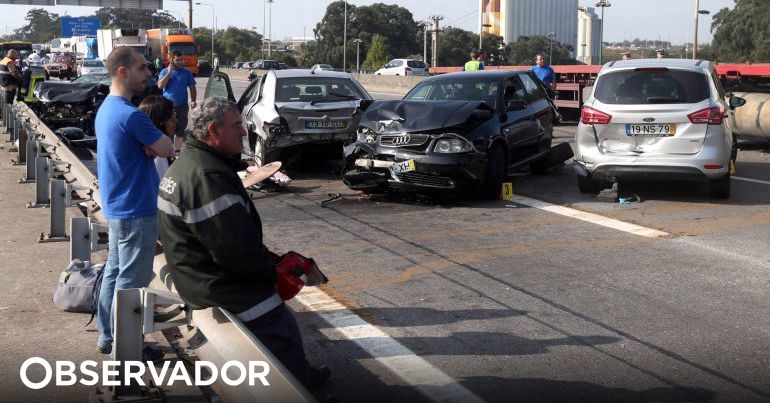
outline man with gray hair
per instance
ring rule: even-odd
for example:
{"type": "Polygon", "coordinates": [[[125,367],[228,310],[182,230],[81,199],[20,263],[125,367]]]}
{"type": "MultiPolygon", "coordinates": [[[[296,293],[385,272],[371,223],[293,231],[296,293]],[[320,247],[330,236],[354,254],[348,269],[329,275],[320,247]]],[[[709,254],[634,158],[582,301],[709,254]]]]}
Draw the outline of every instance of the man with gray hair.
{"type": "Polygon", "coordinates": [[[160,237],[171,276],[181,298],[194,310],[217,306],[234,313],[245,325],[281,362],[300,382],[309,387],[316,386],[330,375],[328,368],[322,380],[315,369],[312,374],[305,356],[300,332],[294,316],[284,304],[276,291],[277,277],[271,252],[264,246],[261,219],[236,172],[247,167],[240,157],[242,138],[247,134],[237,106],[225,98],[214,97],[203,101],[192,112],[193,136],[187,139],[185,150],[170,167],[161,182],[158,200],[160,237]]]}

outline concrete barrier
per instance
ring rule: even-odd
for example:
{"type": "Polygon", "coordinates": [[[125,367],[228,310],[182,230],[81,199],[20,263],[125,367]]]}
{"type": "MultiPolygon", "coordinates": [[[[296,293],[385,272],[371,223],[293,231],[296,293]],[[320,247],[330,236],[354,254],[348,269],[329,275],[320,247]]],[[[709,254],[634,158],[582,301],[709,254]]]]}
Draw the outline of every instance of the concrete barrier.
{"type": "MultiPolygon", "coordinates": [[[[404,95],[412,88],[427,77],[419,76],[382,76],[367,74],[351,74],[351,76],[359,82],[367,91],[393,94],[404,95]]],[[[231,80],[248,80],[250,69],[239,69],[223,68],[219,70],[227,74],[231,80]]],[[[264,74],[266,70],[256,70],[258,75],[264,74]]]]}

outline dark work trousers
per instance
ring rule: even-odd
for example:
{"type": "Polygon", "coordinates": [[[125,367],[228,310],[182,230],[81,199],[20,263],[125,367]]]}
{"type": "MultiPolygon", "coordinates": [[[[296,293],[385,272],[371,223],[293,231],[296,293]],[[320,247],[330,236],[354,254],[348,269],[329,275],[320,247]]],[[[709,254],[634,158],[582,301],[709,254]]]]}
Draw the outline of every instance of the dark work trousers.
{"type": "Polygon", "coordinates": [[[189,105],[185,105],[183,106],[179,106],[174,108],[176,114],[177,122],[176,127],[176,131],[175,135],[182,138],[186,141],[185,135],[185,131],[187,127],[188,123],[189,105]]]}
{"type": "Polygon", "coordinates": [[[4,91],[4,101],[8,104],[13,104],[14,99],[16,91],[16,89],[9,91],[4,91]]]}
{"type": "Polygon", "coordinates": [[[299,328],[293,314],[283,303],[281,306],[254,320],[243,323],[270,351],[296,379],[308,389],[309,385],[309,365],[306,358],[299,328]]]}

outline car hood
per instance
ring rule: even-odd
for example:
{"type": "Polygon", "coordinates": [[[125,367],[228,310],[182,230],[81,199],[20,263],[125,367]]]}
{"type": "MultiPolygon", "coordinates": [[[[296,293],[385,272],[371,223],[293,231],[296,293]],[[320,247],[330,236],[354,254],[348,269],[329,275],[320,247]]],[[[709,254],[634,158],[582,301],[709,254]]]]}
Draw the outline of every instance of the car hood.
{"type": "Polygon", "coordinates": [[[493,110],[486,103],[479,101],[375,101],[366,111],[361,118],[361,122],[379,133],[398,132],[411,132],[426,131],[462,125],[470,120],[479,120],[480,116],[490,117],[493,110]]]}
{"type": "Polygon", "coordinates": [[[308,102],[278,102],[274,105],[279,116],[285,120],[289,127],[290,132],[294,134],[307,133],[342,132],[354,131],[357,127],[361,116],[359,112],[362,102],[362,100],[349,100],[333,102],[325,102],[312,105],[308,102]],[[343,122],[344,127],[327,127],[310,128],[305,124],[312,121],[329,122],[334,121],[343,122]]]}
{"type": "Polygon", "coordinates": [[[52,81],[44,81],[39,83],[35,86],[34,93],[36,98],[43,102],[79,103],[87,101],[95,97],[99,92],[101,84],[60,82],[52,81]]]}

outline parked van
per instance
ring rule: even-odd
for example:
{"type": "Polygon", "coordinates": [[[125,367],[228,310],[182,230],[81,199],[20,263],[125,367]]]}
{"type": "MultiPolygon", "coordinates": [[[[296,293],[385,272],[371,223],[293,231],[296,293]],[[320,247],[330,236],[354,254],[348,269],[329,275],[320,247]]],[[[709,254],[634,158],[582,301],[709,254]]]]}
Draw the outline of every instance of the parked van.
{"type": "Polygon", "coordinates": [[[428,76],[428,70],[426,65],[423,61],[414,59],[393,59],[374,73],[377,75],[414,76],[428,76]]]}

